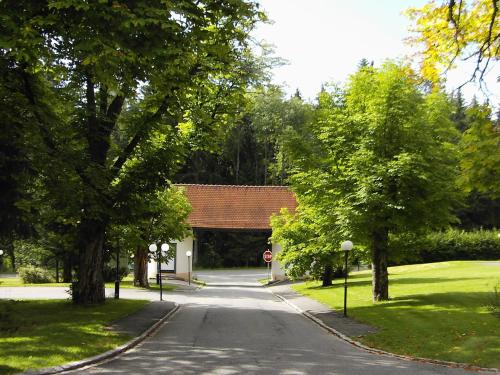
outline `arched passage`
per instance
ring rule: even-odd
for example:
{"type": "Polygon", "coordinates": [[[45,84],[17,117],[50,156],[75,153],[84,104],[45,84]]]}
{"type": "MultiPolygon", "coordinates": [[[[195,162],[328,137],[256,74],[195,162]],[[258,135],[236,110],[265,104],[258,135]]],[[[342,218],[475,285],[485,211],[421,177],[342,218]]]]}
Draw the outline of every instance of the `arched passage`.
{"type": "MultiPolygon", "coordinates": [[[[297,204],[294,194],[285,186],[250,186],[179,184],[175,186],[183,188],[192,208],[188,221],[193,230],[193,236],[178,242],[176,248],[176,257],[173,268],[176,277],[187,278],[188,267],[186,251],[191,250],[193,254],[191,261],[195,263],[199,260],[198,240],[205,233],[227,231],[234,232],[238,231],[245,232],[262,233],[269,238],[271,234],[270,218],[274,213],[279,213],[282,208],[288,208],[291,212],[295,211],[297,204]]],[[[284,273],[278,261],[272,261],[272,279],[284,279],[284,273]]],[[[273,259],[281,248],[279,244],[272,244],[273,259]]],[[[152,273],[156,272],[156,266],[153,262],[150,267],[152,273]]]]}

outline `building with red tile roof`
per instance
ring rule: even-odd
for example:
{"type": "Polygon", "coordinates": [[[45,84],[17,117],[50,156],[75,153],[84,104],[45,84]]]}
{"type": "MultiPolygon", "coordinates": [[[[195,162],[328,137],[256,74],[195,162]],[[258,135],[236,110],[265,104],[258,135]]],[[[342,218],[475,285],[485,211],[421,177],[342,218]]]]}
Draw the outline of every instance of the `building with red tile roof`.
{"type": "Polygon", "coordinates": [[[188,219],[189,224],[194,228],[202,229],[271,230],[270,221],[272,214],[279,213],[282,208],[288,208],[291,213],[295,211],[297,204],[294,194],[285,186],[253,186],[219,185],[176,184],[183,188],[188,199],[192,206],[192,211],[188,219]]]}

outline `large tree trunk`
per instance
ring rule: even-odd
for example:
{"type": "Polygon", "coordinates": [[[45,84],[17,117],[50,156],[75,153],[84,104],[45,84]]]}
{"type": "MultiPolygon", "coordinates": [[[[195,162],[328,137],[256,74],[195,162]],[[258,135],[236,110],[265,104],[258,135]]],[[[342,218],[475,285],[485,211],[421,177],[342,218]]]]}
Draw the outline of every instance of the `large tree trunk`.
{"type": "Polygon", "coordinates": [[[103,277],[103,248],[106,225],[101,221],[86,218],[82,220],[80,227],[80,251],[79,255],[78,280],[73,286],[72,294],[73,302],[77,304],[96,304],[105,302],[105,291],[103,277]]]}
{"type": "Polygon", "coordinates": [[[134,286],[144,287],[145,288],[149,287],[148,276],[148,248],[143,248],[137,247],[134,257],[134,286]]]}
{"type": "Polygon", "coordinates": [[[383,228],[372,233],[372,283],[373,301],[389,300],[389,292],[388,294],[389,284],[387,266],[388,233],[387,229],[383,228]]]}
{"type": "Polygon", "coordinates": [[[70,254],[66,254],[66,255],[63,260],[63,282],[68,283],[72,281],[72,257],[70,254]]]}
{"type": "Polygon", "coordinates": [[[323,287],[332,285],[333,277],[333,266],[330,264],[329,264],[325,266],[322,279],[322,285],[323,287]]]}

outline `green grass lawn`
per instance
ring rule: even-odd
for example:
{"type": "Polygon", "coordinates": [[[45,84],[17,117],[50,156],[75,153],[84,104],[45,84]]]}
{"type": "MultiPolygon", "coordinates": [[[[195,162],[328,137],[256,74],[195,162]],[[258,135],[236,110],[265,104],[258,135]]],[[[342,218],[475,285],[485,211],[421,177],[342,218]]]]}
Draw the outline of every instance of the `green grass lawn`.
{"type": "Polygon", "coordinates": [[[62,364],[78,360],[105,352],[128,341],[130,337],[117,334],[105,329],[110,323],[135,311],[146,305],[149,301],[133,300],[107,300],[104,305],[84,307],[72,305],[69,301],[61,300],[14,301],[10,300],[0,300],[0,374],[10,374],[24,371],[30,368],[40,368],[62,364]]]}
{"type": "MultiPolygon", "coordinates": [[[[500,316],[492,314],[486,307],[493,295],[493,287],[500,285],[500,266],[487,261],[457,261],[393,267],[389,268],[390,278],[389,294],[392,300],[373,304],[371,293],[371,271],[353,272],[350,276],[348,291],[348,315],[358,320],[379,328],[380,332],[362,337],[358,340],[370,346],[401,354],[460,362],[486,367],[500,367],[500,316]]],[[[321,288],[318,282],[309,282],[292,286],[295,290],[339,310],[343,308],[343,281],[337,280],[332,287],[321,288]]]]}
{"type": "MultiPolygon", "coordinates": [[[[32,284],[24,284],[19,277],[11,278],[5,278],[0,277],[0,287],[64,287],[69,288],[70,283],[54,283],[32,284]]],[[[135,288],[142,289],[133,285],[133,281],[132,277],[125,277],[120,284],[120,288],[135,288]]],[[[176,286],[164,281],[163,284],[163,291],[170,291],[175,290],[176,286]]],[[[154,282],[153,281],[148,289],[155,290],[159,290],[161,287],[154,282]]],[[[106,288],[114,288],[114,282],[104,284],[106,288]]]]}

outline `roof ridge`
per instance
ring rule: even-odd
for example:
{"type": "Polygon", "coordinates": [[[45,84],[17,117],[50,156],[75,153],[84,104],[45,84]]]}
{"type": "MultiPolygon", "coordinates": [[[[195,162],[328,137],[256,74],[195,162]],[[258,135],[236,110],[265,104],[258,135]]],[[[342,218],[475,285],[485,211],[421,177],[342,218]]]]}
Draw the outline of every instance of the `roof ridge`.
{"type": "Polygon", "coordinates": [[[233,188],[289,188],[289,186],[283,185],[233,185],[211,184],[196,184],[180,183],[176,183],[172,185],[179,186],[195,186],[212,187],[233,188]]]}

